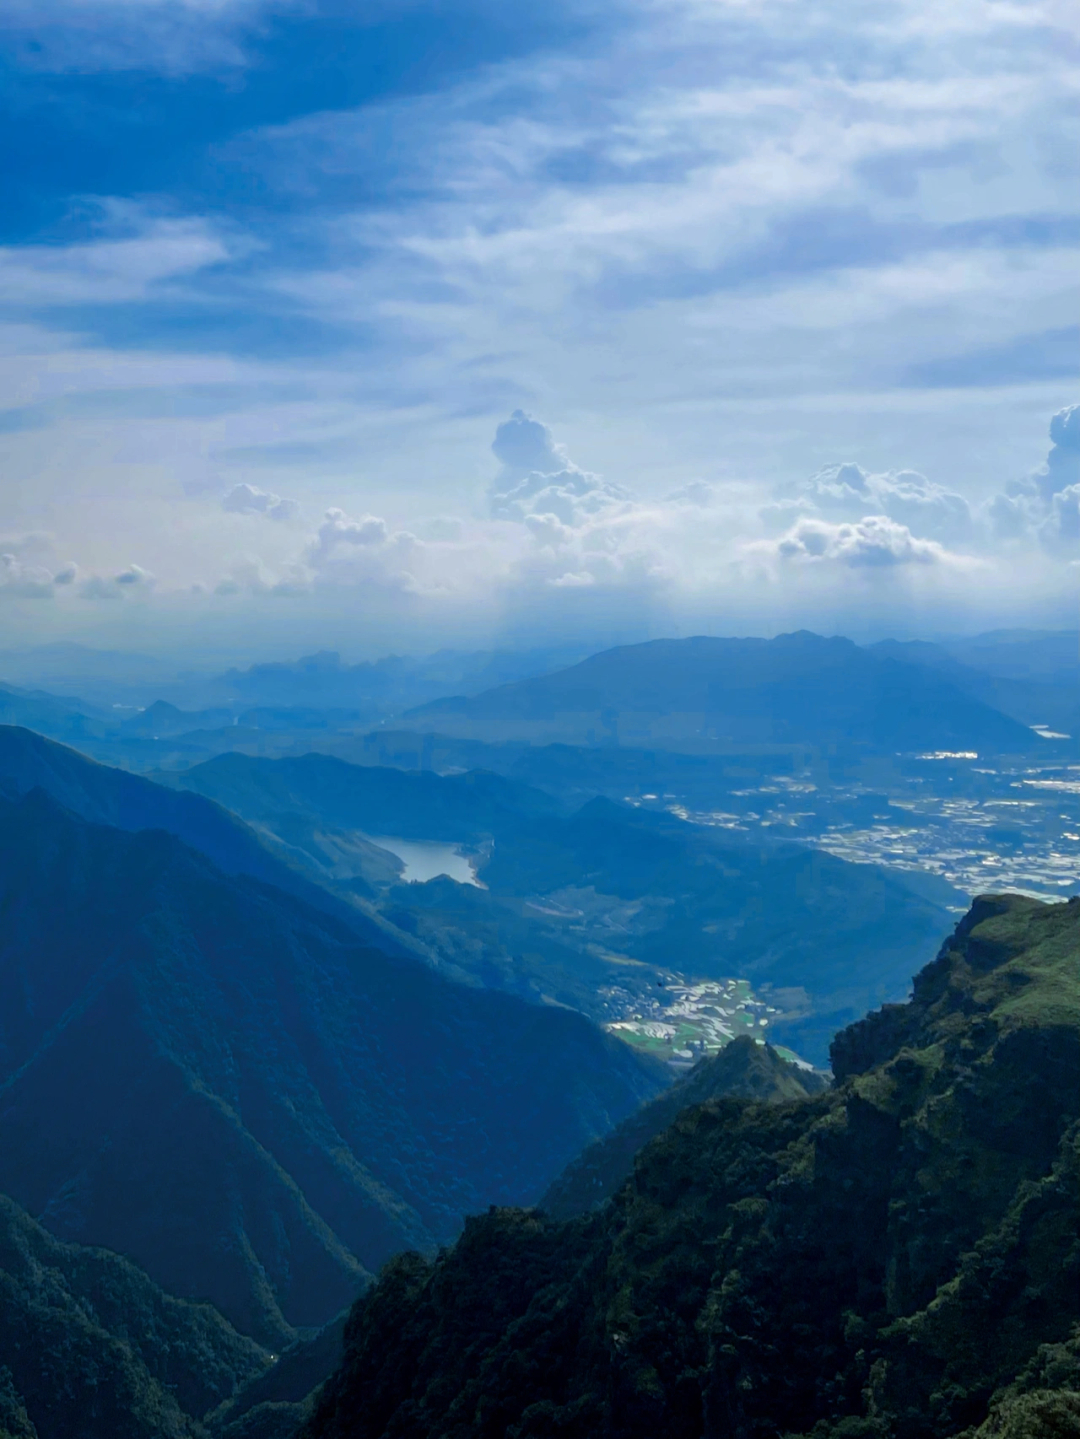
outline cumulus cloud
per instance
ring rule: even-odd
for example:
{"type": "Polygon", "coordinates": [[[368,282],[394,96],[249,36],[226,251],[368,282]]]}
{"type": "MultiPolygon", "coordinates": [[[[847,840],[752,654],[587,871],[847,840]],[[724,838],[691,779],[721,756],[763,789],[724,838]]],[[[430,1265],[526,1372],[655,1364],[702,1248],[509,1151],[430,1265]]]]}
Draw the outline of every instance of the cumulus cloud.
{"type": "Polygon", "coordinates": [[[551,431],[547,425],[519,409],[514,411],[510,418],[498,426],[491,448],[507,475],[523,476],[531,472],[554,473],[570,467],[564,446],[555,442],[551,431]]]}
{"type": "Polygon", "coordinates": [[[815,564],[838,564],[852,568],[885,568],[913,564],[940,564],[950,558],[942,545],[935,541],[916,537],[908,527],[882,515],[870,515],[856,522],[835,523],[807,517],[801,519],[777,541],[764,542],[763,552],[771,552],[782,561],[815,564]]]}
{"type": "Polygon", "coordinates": [[[1080,404],[1062,409],[1053,416],[1050,423],[1051,448],[1043,471],[1038,472],[1043,481],[1043,494],[1048,490],[1053,494],[1080,482],[1080,404]]]}
{"type": "Polygon", "coordinates": [[[556,444],[548,427],[521,410],[516,410],[509,420],[498,426],[492,448],[502,467],[488,494],[493,518],[524,522],[531,516],[550,516],[564,526],[574,527],[613,505],[628,501],[630,497],[626,490],[578,467],[567,457],[563,446],[556,444]]]}
{"type": "Polygon", "coordinates": [[[353,518],[339,508],[330,508],[307,548],[305,562],[313,583],[324,585],[364,586],[401,593],[414,593],[429,588],[421,573],[430,554],[453,549],[452,545],[421,541],[410,531],[394,529],[381,517],[367,513],[353,518]]]}
{"type": "Polygon", "coordinates": [[[246,483],[240,483],[229,490],[222,500],[222,507],[226,512],[244,515],[259,515],[275,521],[284,521],[297,517],[300,508],[296,501],[282,498],[277,495],[246,483]]]}
{"type": "Polygon", "coordinates": [[[150,592],[156,585],[155,576],[137,564],[133,563],[111,576],[91,575],[78,587],[82,598],[95,601],[115,601],[123,599],[126,595],[150,592]]]}
{"type": "Polygon", "coordinates": [[[1080,557],[1080,483],[1070,486],[1054,494],[1050,502],[1048,515],[1039,527],[1039,538],[1046,548],[1073,558],[1080,557]]]}
{"type": "Polygon", "coordinates": [[[55,570],[50,562],[53,550],[53,541],[50,535],[38,531],[18,536],[0,537],[0,598],[15,599],[51,599],[58,589],[73,583],[78,568],[71,562],[55,570]]]}
{"type": "Polygon", "coordinates": [[[353,519],[339,508],[332,508],[327,511],[309,552],[309,562],[315,569],[324,566],[340,548],[371,547],[382,547],[388,540],[391,533],[385,519],[368,514],[353,519]]]}
{"type": "Polygon", "coordinates": [[[1075,520],[1077,497],[1080,492],[1080,404],[1059,410],[1051,419],[1049,429],[1051,444],[1045,463],[1026,477],[1009,482],[1002,492],[990,498],[983,507],[983,517],[992,537],[1004,541],[1035,539],[1049,552],[1057,554],[1071,549],[1075,552],[1080,535],[1075,520]]]}
{"type": "Polygon", "coordinates": [[[766,515],[787,520],[799,509],[854,521],[872,515],[884,516],[920,535],[946,542],[962,541],[971,537],[974,528],[970,507],[964,497],[931,481],[917,471],[905,470],[870,474],[854,463],[848,462],[824,467],[799,486],[792,497],[766,508],[766,515]]]}
{"type": "Polygon", "coordinates": [[[53,593],[54,579],[47,569],[27,562],[10,552],[0,552],[0,596],[11,598],[50,598],[53,593]]]}
{"type": "MultiPolygon", "coordinates": [[[[211,578],[203,596],[240,620],[265,598],[293,601],[291,625],[363,613],[390,645],[464,634],[484,625],[519,635],[566,631],[612,641],[692,627],[699,629],[804,625],[839,629],[891,624],[898,598],[933,619],[946,606],[958,625],[964,604],[985,606],[993,599],[995,571],[985,558],[1003,553],[981,508],[976,514],[952,491],[909,469],[875,474],[851,462],[820,469],[762,511],[759,485],[748,479],[693,482],[655,498],[638,498],[576,465],[542,422],[518,410],[497,432],[493,517],[418,516],[407,530],[387,514],[333,507],[300,534],[285,527],[252,526],[243,532],[262,538],[263,554],[242,556],[222,551],[216,586],[211,578]]],[[[1043,504],[1034,477],[1023,483],[1026,511],[1005,494],[995,497],[999,510],[1019,513],[1019,538],[1008,541],[1024,585],[1053,602],[1065,592],[1066,566],[1080,539],[1080,483],[1059,489],[1043,504]]],[[[84,577],[48,561],[48,537],[26,537],[5,562],[8,593],[76,593],[93,600],[118,601],[154,590],[153,576],[136,564],[84,577]]],[[[254,485],[236,486],[221,501],[233,514],[269,517],[281,498],[254,485]]],[[[1054,480],[1067,475],[1075,422],[1067,413],[1055,419],[1054,480]]],[[[190,572],[158,587],[155,605],[192,593],[190,572]]],[[[242,533],[218,522],[210,532],[242,533]]]]}

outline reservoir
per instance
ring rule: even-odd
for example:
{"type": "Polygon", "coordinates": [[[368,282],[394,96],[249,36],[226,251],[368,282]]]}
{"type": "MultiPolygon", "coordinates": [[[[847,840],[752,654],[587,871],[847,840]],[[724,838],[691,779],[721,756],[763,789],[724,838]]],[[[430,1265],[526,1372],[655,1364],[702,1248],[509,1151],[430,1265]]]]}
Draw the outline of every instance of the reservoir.
{"type": "Polygon", "coordinates": [[[446,842],[408,840],[397,837],[369,835],[371,842],[397,856],[404,865],[403,882],[424,882],[444,875],[459,883],[479,885],[473,862],[455,846],[446,842]]]}

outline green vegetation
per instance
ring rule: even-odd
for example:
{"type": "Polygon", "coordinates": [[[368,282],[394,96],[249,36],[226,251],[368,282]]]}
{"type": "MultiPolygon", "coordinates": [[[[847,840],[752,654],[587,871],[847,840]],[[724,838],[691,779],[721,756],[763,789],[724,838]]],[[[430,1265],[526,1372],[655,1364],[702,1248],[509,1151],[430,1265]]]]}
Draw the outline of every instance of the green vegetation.
{"type": "Polygon", "coordinates": [[[681,1112],[693,1106],[724,1097],[740,1097],[772,1104],[820,1093],[827,1086],[824,1076],[784,1061],[774,1048],[740,1035],[717,1054],[700,1062],[671,1088],[622,1122],[611,1134],[591,1145],[567,1167],[542,1198],[539,1207],[555,1218],[565,1219],[594,1208],[613,1195],[632,1171],[635,1156],[651,1140],[673,1123],[681,1112]]]}
{"type": "MultiPolygon", "coordinates": [[[[452,776],[350,765],[322,754],[274,761],[233,754],[164,779],[242,814],[312,878],[354,901],[360,895],[400,941],[452,978],[570,1006],[602,1023],[641,1011],[648,1015],[672,972],[697,979],[749,978],[757,991],[781,991],[778,1038],[823,1064],[831,1034],[873,1005],[904,995],[913,969],[951,923],[943,901],[914,894],[905,881],[872,865],[855,865],[801,846],[736,837],[598,797],[571,813],[530,785],[481,771],[452,776]],[[474,847],[484,889],[437,878],[425,884],[381,884],[368,837],[379,834],[452,841],[474,847]]],[[[622,1038],[666,1059],[674,1047],[624,1030],[622,1038]]],[[[700,1027],[689,1021],[680,1032],[683,1043],[702,1039],[700,1027]]]]}
{"type": "Polygon", "coordinates": [[[240,1335],[210,1306],[188,1303],[165,1294],[130,1262],[108,1251],[59,1242],[6,1197],[0,1196],[0,1435],[10,1439],[194,1439],[203,1432],[198,1421],[271,1366],[271,1355],[240,1335]]]}
{"type": "Polygon", "coordinates": [[[432,1262],[410,1253],[392,1262],[349,1319],[343,1366],[324,1391],[304,1439],[720,1439],[1029,1439],[1080,1434],[1080,899],[1059,906],[1008,896],[980,899],[917,981],[910,1004],[889,1006],[839,1034],[832,1050],[837,1086],[810,1098],[770,1104],[722,1097],[686,1110],[640,1152],[632,1177],[601,1210],[561,1223],[538,1211],[497,1209],[470,1221],[456,1246],[432,1262]]]}

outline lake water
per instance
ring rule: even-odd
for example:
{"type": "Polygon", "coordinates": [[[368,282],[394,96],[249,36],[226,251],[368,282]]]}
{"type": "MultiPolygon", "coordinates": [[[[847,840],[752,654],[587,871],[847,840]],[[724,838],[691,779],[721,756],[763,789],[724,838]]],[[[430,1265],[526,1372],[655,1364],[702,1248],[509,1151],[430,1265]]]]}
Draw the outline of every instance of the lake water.
{"type": "Polygon", "coordinates": [[[473,862],[454,845],[442,842],[416,841],[393,837],[368,835],[373,843],[397,856],[405,866],[402,878],[404,882],[424,882],[444,875],[461,884],[479,884],[473,862]]]}

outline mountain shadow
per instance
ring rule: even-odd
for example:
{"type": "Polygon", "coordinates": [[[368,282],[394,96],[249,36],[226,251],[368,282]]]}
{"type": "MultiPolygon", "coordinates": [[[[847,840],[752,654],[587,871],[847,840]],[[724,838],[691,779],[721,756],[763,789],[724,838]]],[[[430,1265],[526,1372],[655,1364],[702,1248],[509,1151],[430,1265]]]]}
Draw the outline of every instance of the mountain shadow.
{"type": "Polygon", "coordinates": [[[328,825],[414,839],[465,842],[513,829],[528,817],[560,813],[561,806],[546,793],[523,783],[482,771],[443,776],[435,773],[356,765],[328,755],[313,753],[294,758],[267,759],[233,753],[216,757],[190,769],[161,775],[161,782],[208,798],[249,819],[266,819],[286,814],[311,814],[328,825]]]}
{"type": "Polygon", "coordinates": [[[833,1048],[836,1088],[811,1098],[772,1105],[727,1098],[690,1108],[640,1153],[632,1177],[602,1210],[562,1224],[534,1211],[497,1209],[469,1222],[458,1245],[432,1262],[410,1254],[395,1260],[349,1318],[343,1366],[326,1388],[304,1439],[542,1439],[721,1439],[958,1439],[1030,1439],[1078,1434],[1080,1413],[1080,898],[1061,905],[998,895],[978,900],[934,961],[918,975],[910,1004],[887,1007],[839,1034],[833,1048]]]}
{"type": "Polygon", "coordinates": [[[299,1327],[323,1324],[354,1297],[370,1272],[401,1247],[433,1248],[454,1238],[463,1214],[488,1203],[532,1202],[573,1155],[663,1088],[667,1076],[576,1014],[450,983],[423,965],[366,947],[347,924],[249,876],[227,874],[163,830],[126,831],[84,823],[38,789],[15,801],[0,801],[0,1185],[60,1238],[108,1246],[131,1257],[175,1295],[211,1301],[241,1330],[278,1349],[299,1327]]]}

